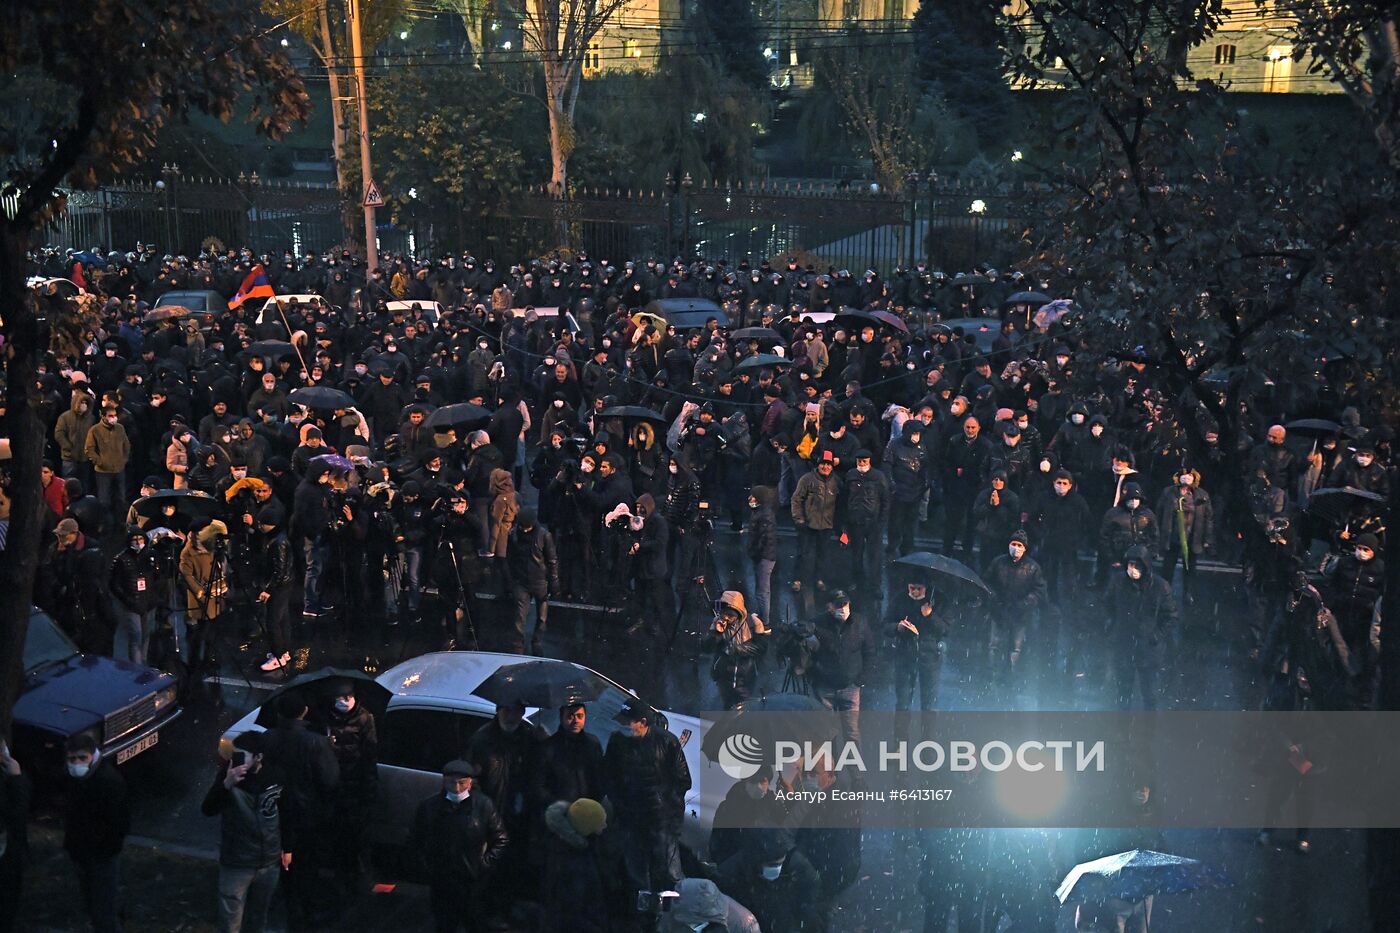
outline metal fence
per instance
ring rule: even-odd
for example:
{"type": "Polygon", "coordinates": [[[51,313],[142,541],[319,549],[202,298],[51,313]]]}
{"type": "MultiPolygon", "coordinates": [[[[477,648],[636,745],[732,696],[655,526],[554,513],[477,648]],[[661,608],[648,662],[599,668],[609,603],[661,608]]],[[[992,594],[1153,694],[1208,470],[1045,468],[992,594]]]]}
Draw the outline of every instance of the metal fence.
{"type": "MultiPolygon", "coordinates": [[[[949,183],[915,187],[899,195],[815,184],[682,185],[663,190],[580,190],[561,200],[536,187],[511,194],[508,209],[470,218],[447,214],[442,207],[416,202],[393,223],[387,211],[380,214],[379,249],[428,255],[463,251],[504,261],[542,253],[564,241],[598,259],[677,255],[736,261],[794,254],[857,273],[869,267],[884,273],[924,258],[934,268],[963,271],[980,262],[1003,266],[1027,255],[1020,234],[1045,203],[1042,190],[949,183]]],[[[157,244],[163,251],[192,253],[213,236],[226,246],[251,245],[256,252],[324,250],[345,243],[339,198],[334,186],[261,181],[255,176],[235,181],[185,178],[167,170],[159,180],[70,193],[67,212],[57,219],[47,241],[53,246],[126,250],[137,241],[157,244]]]]}

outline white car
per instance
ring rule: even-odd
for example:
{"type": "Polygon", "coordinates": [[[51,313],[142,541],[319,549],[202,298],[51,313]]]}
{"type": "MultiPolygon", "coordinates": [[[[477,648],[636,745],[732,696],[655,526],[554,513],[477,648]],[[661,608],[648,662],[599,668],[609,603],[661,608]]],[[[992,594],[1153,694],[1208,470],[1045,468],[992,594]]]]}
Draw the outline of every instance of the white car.
{"type": "Polygon", "coordinates": [[[412,301],[392,301],[386,302],[386,307],[390,312],[403,311],[407,316],[412,310],[415,304],[423,311],[424,319],[435,325],[440,318],[442,311],[441,306],[438,302],[430,300],[414,300],[412,301]]]}
{"type": "MultiPolygon", "coordinates": [[[[464,751],[474,731],[494,717],[495,705],[471,692],[501,667],[534,659],[512,654],[481,652],[435,652],[408,660],[379,675],[375,681],[386,693],[379,706],[370,705],[378,717],[379,754],[377,803],[368,832],[372,844],[393,850],[404,845],[418,803],[441,790],[441,768],[464,751]]],[[[705,853],[716,808],[734,782],[700,752],[703,736],[712,723],[704,718],[657,710],[661,718],[652,720],[654,726],[664,724],[680,741],[693,781],[687,796],[682,842],[699,853],[705,853]]],[[[613,734],[625,728],[612,718],[635,694],[600,674],[610,687],[599,698],[585,704],[587,715],[586,731],[606,745],[613,734]]],[[[250,730],[261,731],[273,723],[274,713],[266,704],[251,711],[227,730],[220,742],[220,753],[227,759],[236,736],[250,730]]],[[[556,709],[529,709],[526,716],[552,734],[558,727],[556,709]]]]}
{"type": "Polygon", "coordinates": [[[327,305],[326,300],[321,295],[312,293],[296,294],[276,295],[266,300],[256,319],[256,324],[262,324],[270,320],[274,323],[281,323],[281,319],[277,314],[277,309],[294,303],[304,305],[310,305],[314,304],[327,305]]]}

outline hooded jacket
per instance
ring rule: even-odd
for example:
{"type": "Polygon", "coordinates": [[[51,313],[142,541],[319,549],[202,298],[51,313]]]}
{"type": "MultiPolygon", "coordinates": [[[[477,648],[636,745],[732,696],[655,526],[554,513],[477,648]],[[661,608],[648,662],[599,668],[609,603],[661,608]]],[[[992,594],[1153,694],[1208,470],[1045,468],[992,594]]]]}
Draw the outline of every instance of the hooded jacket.
{"type": "Polygon", "coordinates": [[[558,800],[548,806],[544,814],[544,856],[545,868],[542,891],[545,917],[543,929],[576,931],[580,933],[607,933],[613,928],[608,911],[608,890],[597,838],[579,834],[568,819],[568,811],[571,801],[558,800]]]}
{"type": "Polygon", "coordinates": [[[280,806],[283,787],[280,771],[276,767],[265,762],[254,772],[230,789],[223,784],[230,763],[223,762],[202,804],[201,811],[207,816],[221,816],[219,864],[224,867],[246,869],[263,869],[278,865],[282,852],[293,849],[296,841],[282,833],[280,806]]]}
{"type": "Polygon", "coordinates": [[[643,493],[638,499],[639,513],[644,519],[634,569],[639,579],[648,580],[665,580],[669,573],[669,559],[670,525],[657,508],[651,494],[643,493]]]}
{"type": "Polygon", "coordinates": [[[745,545],[747,554],[752,561],[769,560],[777,561],[778,555],[777,520],[777,490],[770,486],[756,485],[751,488],[751,494],[758,504],[758,508],[752,511],[751,517],[745,529],[746,538],[745,545]]]}
{"type": "Polygon", "coordinates": [[[54,427],[54,437],[60,449],[61,459],[66,462],[83,463],[89,462],[85,447],[87,434],[97,421],[93,408],[94,404],[93,396],[83,390],[74,390],[71,395],[69,408],[58,417],[54,427]]]}
{"type": "Polygon", "coordinates": [[[491,551],[498,557],[506,557],[508,553],[508,541],[519,510],[519,502],[510,472],[504,469],[495,469],[490,475],[490,485],[489,490],[492,497],[490,516],[491,520],[490,532],[491,551]]]}
{"type": "Polygon", "coordinates": [[[1165,646],[1179,622],[1178,609],[1169,583],[1153,571],[1147,550],[1141,546],[1130,548],[1125,555],[1123,571],[1113,574],[1106,601],[1106,618],[1110,639],[1119,650],[1128,650],[1140,654],[1165,646]],[[1142,571],[1141,579],[1133,580],[1126,573],[1128,564],[1136,564],[1142,571]]]}

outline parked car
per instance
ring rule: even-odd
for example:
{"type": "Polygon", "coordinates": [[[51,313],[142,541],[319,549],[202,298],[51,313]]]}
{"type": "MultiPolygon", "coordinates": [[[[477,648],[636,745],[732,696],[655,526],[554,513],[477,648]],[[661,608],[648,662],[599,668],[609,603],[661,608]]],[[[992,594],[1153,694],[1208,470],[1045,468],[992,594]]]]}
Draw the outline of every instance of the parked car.
{"type": "MultiPolygon", "coordinates": [[[[502,666],[530,660],[514,654],[482,652],[436,652],[410,659],[379,675],[371,685],[367,679],[358,695],[377,716],[380,747],[378,799],[368,832],[383,865],[397,865],[418,802],[441,790],[441,767],[460,756],[474,732],[494,716],[495,705],[471,692],[502,666]]],[[[701,718],[653,709],[652,727],[667,728],[679,739],[691,772],[692,786],[687,795],[682,842],[701,853],[705,852],[715,810],[734,781],[700,752],[703,735],[712,723],[701,718]]],[[[625,728],[612,718],[627,702],[643,702],[635,694],[600,674],[609,685],[601,697],[587,704],[587,730],[606,746],[612,735],[625,728]]],[[[220,741],[220,754],[230,756],[234,737],[250,730],[261,731],[276,724],[272,698],[231,726],[220,741]]],[[[526,716],[550,733],[558,728],[556,709],[529,709],[526,716]]],[[[589,670],[570,661],[555,662],[589,670]]]]}
{"type": "Polygon", "coordinates": [[[267,299],[258,313],[255,323],[260,324],[270,321],[277,323],[282,323],[276,309],[294,304],[328,306],[327,300],[318,294],[310,293],[295,294],[277,295],[267,299]]]}
{"type": "Polygon", "coordinates": [[[24,682],[14,709],[14,748],[18,756],[41,774],[56,775],[64,769],[64,743],[73,735],[85,732],[93,736],[104,755],[119,765],[158,745],[161,731],[181,715],[175,676],[146,666],[82,653],[46,613],[32,609],[23,650],[24,682]]]}
{"type": "Polygon", "coordinates": [[[407,317],[415,305],[423,312],[424,319],[436,325],[441,315],[441,307],[438,302],[430,300],[415,300],[413,301],[390,301],[385,303],[388,311],[393,312],[401,309],[407,317]]]}
{"type": "Polygon", "coordinates": [[[710,317],[715,318],[721,327],[729,326],[730,322],[726,313],[719,305],[710,300],[698,298],[668,298],[654,300],[648,303],[643,310],[647,313],[661,317],[679,329],[702,328],[710,317]]]}
{"type": "Polygon", "coordinates": [[[197,311],[205,311],[217,315],[227,313],[228,309],[227,302],[223,295],[213,290],[177,290],[167,292],[158,297],[153,307],[158,308],[169,306],[178,306],[197,311]]]}

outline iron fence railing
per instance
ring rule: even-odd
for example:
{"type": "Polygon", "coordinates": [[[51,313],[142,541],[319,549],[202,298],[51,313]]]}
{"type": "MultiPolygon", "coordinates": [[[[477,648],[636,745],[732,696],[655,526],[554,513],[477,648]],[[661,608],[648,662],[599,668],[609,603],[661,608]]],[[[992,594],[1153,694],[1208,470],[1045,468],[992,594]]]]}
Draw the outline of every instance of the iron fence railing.
{"type": "MultiPolygon", "coordinates": [[[[564,242],[596,259],[618,262],[627,257],[679,256],[736,262],[794,254],[857,274],[870,267],[884,274],[924,258],[934,269],[963,270],[980,263],[1003,266],[1028,254],[1021,233],[1045,203],[1045,192],[1034,188],[942,183],[914,186],[896,195],[826,184],[776,183],[714,185],[675,184],[666,189],[578,189],[567,199],[554,198],[540,187],[511,193],[505,209],[467,218],[438,205],[417,201],[380,214],[379,249],[426,256],[459,251],[506,261],[541,254],[564,242]]],[[[325,250],[346,243],[339,192],[333,185],[261,181],[255,176],[233,180],[187,178],[166,170],[160,179],[69,193],[67,210],[56,219],[46,240],[52,247],[125,251],[138,241],[157,244],[163,252],[193,254],[213,237],[226,247],[249,245],[257,252],[325,250]]]]}

